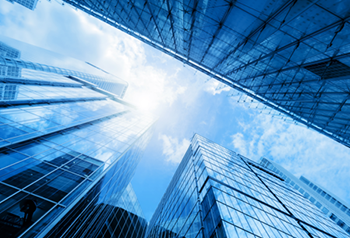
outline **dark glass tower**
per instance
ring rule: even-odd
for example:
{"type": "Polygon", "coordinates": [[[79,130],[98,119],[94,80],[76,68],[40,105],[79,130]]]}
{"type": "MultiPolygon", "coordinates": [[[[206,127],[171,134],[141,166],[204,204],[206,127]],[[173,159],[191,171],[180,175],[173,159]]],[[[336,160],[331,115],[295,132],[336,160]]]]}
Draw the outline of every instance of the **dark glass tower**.
{"type": "MultiPolygon", "coordinates": [[[[150,137],[150,129],[155,120],[151,116],[142,114],[127,103],[121,100],[119,96],[103,90],[77,76],[56,74],[52,71],[34,70],[39,64],[26,61],[33,68],[23,67],[21,76],[12,77],[4,76],[0,78],[0,226],[0,237],[107,237],[107,230],[113,232],[116,237],[126,234],[143,234],[146,224],[143,218],[132,190],[128,185],[131,180],[142,153],[150,137]],[[125,197],[130,198],[129,203],[125,204],[125,197]],[[116,230],[121,225],[123,230],[116,230]]],[[[39,53],[35,50],[30,52],[39,53]]]]}
{"type": "Polygon", "coordinates": [[[242,237],[246,238],[261,237],[265,238],[286,237],[304,238],[317,237],[327,238],[332,237],[350,237],[346,232],[327,217],[296,190],[271,170],[264,168],[257,163],[214,143],[199,135],[195,135],[167,190],[150,222],[146,238],[168,238],[172,237],[201,238],[223,238],[242,237]]]}
{"type": "Polygon", "coordinates": [[[326,0],[313,1],[301,0],[241,0],[219,0],[215,1],[195,0],[184,1],[174,0],[106,0],[63,0],[66,2],[162,51],[233,88],[238,90],[303,124],[328,136],[345,145],[350,147],[350,107],[349,98],[350,76],[350,45],[349,35],[350,29],[349,0],[330,1],[326,0]]]}

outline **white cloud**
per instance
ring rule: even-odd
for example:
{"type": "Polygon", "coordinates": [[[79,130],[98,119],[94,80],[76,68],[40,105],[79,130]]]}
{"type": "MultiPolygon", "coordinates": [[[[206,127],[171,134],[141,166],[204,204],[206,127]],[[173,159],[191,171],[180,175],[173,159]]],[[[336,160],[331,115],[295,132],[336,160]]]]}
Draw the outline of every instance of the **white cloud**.
{"type": "Polygon", "coordinates": [[[226,92],[231,90],[231,88],[216,80],[212,79],[205,83],[204,90],[209,93],[213,95],[220,94],[223,92],[226,92]]]}
{"type": "Polygon", "coordinates": [[[237,149],[237,152],[243,155],[247,155],[247,144],[242,133],[237,133],[232,136],[232,142],[233,146],[237,149]]]}
{"type": "Polygon", "coordinates": [[[177,164],[180,163],[188,148],[190,144],[190,141],[184,138],[183,140],[179,142],[179,140],[180,139],[165,135],[159,135],[159,141],[160,139],[163,143],[163,155],[167,156],[167,161],[177,164]]]}

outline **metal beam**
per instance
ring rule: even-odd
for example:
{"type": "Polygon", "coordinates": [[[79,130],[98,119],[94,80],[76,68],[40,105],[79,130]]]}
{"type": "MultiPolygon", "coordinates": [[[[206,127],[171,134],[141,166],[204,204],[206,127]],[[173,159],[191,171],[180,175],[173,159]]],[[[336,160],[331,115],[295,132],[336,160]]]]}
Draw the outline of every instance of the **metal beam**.
{"type": "MultiPolygon", "coordinates": [[[[272,71],[264,73],[259,74],[254,76],[244,78],[236,80],[234,81],[239,82],[241,82],[245,80],[254,79],[257,77],[266,77],[267,75],[274,74],[279,74],[285,71],[301,68],[302,68],[316,64],[328,62],[333,59],[340,59],[345,58],[350,56],[350,53],[346,53],[341,55],[327,58],[320,60],[303,64],[301,64],[297,65],[282,69],[272,71]]],[[[312,73],[311,70],[310,72],[312,73]]]]}
{"type": "Polygon", "coordinates": [[[235,49],[230,50],[226,57],[225,57],[214,66],[213,68],[217,68],[218,67],[228,59],[229,57],[230,56],[238,50],[238,48],[242,46],[245,42],[250,41],[252,37],[260,31],[261,31],[265,28],[267,24],[281,14],[284,10],[290,6],[291,8],[294,4],[295,0],[290,0],[279,9],[276,12],[270,16],[269,16],[267,20],[263,21],[263,23],[261,24],[253,31],[246,37],[245,37],[243,41],[236,45],[237,46],[233,48],[235,49]]]}
{"type": "Polygon", "coordinates": [[[231,0],[228,5],[229,6],[227,10],[225,12],[222,18],[218,24],[218,27],[212,37],[211,41],[205,51],[203,55],[201,61],[200,59],[200,63],[202,63],[204,59],[214,42],[216,38],[220,32],[222,28],[223,28],[226,21],[228,17],[234,6],[234,2],[235,4],[236,0],[231,0]]]}
{"type": "Polygon", "coordinates": [[[349,21],[350,19],[350,15],[342,20],[339,20],[331,24],[313,32],[300,38],[299,39],[273,51],[261,57],[260,58],[247,63],[244,65],[237,68],[230,70],[232,71],[227,72],[227,75],[229,75],[250,65],[256,64],[257,62],[274,55],[286,49],[296,45],[302,42],[315,36],[331,29],[340,25],[344,23],[344,21],[349,21]]]}
{"type": "Polygon", "coordinates": [[[190,55],[192,45],[193,33],[193,29],[196,19],[197,12],[197,8],[199,3],[199,0],[194,0],[194,7],[193,7],[191,15],[192,19],[191,26],[189,30],[190,30],[190,35],[188,48],[187,59],[188,61],[190,57],[190,55]]]}
{"type": "Polygon", "coordinates": [[[173,24],[174,21],[173,16],[171,11],[172,11],[171,7],[170,6],[169,0],[166,0],[168,11],[168,17],[166,18],[170,18],[170,24],[173,38],[175,51],[178,52],[177,48],[176,39],[176,34],[173,24]]]}

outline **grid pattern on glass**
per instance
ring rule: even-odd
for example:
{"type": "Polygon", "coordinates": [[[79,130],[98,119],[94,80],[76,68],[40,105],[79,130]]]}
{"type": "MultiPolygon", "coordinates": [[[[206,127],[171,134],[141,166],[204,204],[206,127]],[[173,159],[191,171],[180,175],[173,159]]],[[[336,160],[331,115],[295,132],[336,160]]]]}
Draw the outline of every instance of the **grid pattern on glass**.
{"type": "Polygon", "coordinates": [[[194,168],[191,155],[192,153],[191,149],[189,149],[175,174],[167,190],[150,222],[146,237],[177,237],[175,236],[184,237],[202,237],[200,213],[200,204],[198,200],[198,188],[195,182],[195,177],[194,168]]]}
{"type": "MultiPolygon", "coordinates": [[[[147,225],[143,217],[119,207],[123,201],[119,201],[120,197],[125,197],[125,193],[128,192],[127,188],[137,164],[151,134],[147,130],[126,153],[111,166],[103,176],[79,201],[49,232],[45,237],[59,236],[60,237],[108,237],[112,234],[116,237],[142,237],[147,225]]],[[[136,204],[131,204],[129,200],[128,208],[139,206],[136,204]]],[[[133,198],[132,203],[137,202],[133,198]]]]}
{"type": "Polygon", "coordinates": [[[315,1],[264,0],[258,1],[178,1],[138,0],[134,1],[118,0],[114,1],[72,0],[63,0],[84,11],[195,68],[237,89],[279,111],[346,145],[350,145],[349,116],[350,109],[348,88],[349,84],[350,62],[349,58],[350,50],[349,34],[350,30],[349,17],[346,10],[350,4],[350,0],[331,1],[323,0],[315,1]]]}
{"type": "Polygon", "coordinates": [[[126,188],[125,190],[119,199],[117,205],[115,205],[134,214],[140,217],[144,217],[143,211],[142,210],[135,193],[131,184],[131,182],[126,188]]]}
{"type": "Polygon", "coordinates": [[[67,99],[90,98],[103,98],[107,96],[92,90],[85,87],[62,87],[42,86],[26,85],[16,84],[0,83],[0,102],[5,101],[8,103],[19,100],[31,100],[34,104],[35,100],[41,100],[45,99],[48,100],[63,99],[61,100],[67,99]]]}
{"type": "Polygon", "coordinates": [[[135,194],[132,188],[131,184],[129,184],[124,191],[119,199],[118,203],[114,206],[107,206],[103,208],[106,210],[101,213],[106,213],[107,209],[110,214],[111,214],[105,223],[98,237],[111,237],[122,238],[127,237],[134,238],[143,237],[147,227],[147,223],[143,216],[141,208],[138,202],[135,194]]]}
{"type": "Polygon", "coordinates": [[[338,211],[341,211],[349,216],[350,216],[350,210],[346,205],[339,201],[335,198],[331,197],[333,196],[324,191],[316,185],[312,183],[304,177],[302,175],[300,178],[301,182],[302,181],[306,184],[316,192],[329,201],[333,204],[336,205],[334,206],[340,210],[338,211]]]}
{"type": "MultiPolygon", "coordinates": [[[[7,215],[12,208],[20,215],[20,208],[18,204],[24,199],[28,200],[25,195],[17,199],[18,194],[24,194],[31,193],[31,200],[36,204],[41,198],[53,205],[43,212],[37,213],[37,219],[32,218],[32,223],[42,218],[46,223],[50,222],[42,216],[50,216],[51,222],[59,213],[48,211],[55,205],[63,208],[68,206],[93,183],[100,182],[101,176],[113,167],[114,171],[110,175],[118,174],[120,180],[110,181],[110,176],[105,179],[105,183],[118,183],[118,189],[112,194],[101,194],[101,198],[114,205],[112,195],[122,192],[125,186],[121,182],[129,183],[144,147],[149,137],[143,144],[134,146],[137,153],[133,154],[128,153],[121,158],[120,157],[146,131],[153,122],[151,117],[130,112],[106,117],[96,121],[61,131],[48,136],[44,136],[37,139],[3,148],[0,155],[1,167],[0,171],[1,199],[0,204],[7,204],[0,211],[1,218],[7,215]]],[[[33,227],[28,234],[41,231],[33,227]]]]}
{"type": "Polygon", "coordinates": [[[115,76],[110,75],[110,77],[102,77],[95,75],[77,71],[38,63],[11,58],[4,57],[0,55],[0,76],[7,77],[21,78],[22,77],[31,79],[49,81],[48,78],[52,77],[54,79],[51,81],[67,82],[73,82],[67,78],[63,77],[69,75],[78,77],[95,84],[101,88],[110,92],[121,98],[124,94],[127,87],[128,86],[126,82],[116,78],[115,76]],[[8,73],[9,69],[13,69],[14,72],[8,73]],[[62,77],[58,76],[61,75],[62,77]]]}
{"type": "Polygon", "coordinates": [[[0,146],[3,146],[25,140],[57,131],[65,128],[101,118],[110,115],[127,110],[125,106],[110,100],[104,100],[102,101],[74,102],[61,104],[43,105],[4,108],[0,110],[0,146]]]}
{"type": "Polygon", "coordinates": [[[338,225],[350,235],[349,221],[349,217],[350,211],[347,215],[348,206],[339,201],[331,195],[324,191],[319,187],[311,182],[309,180],[302,176],[298,179],[286,171],[282,168],[277,169],[275,164],[271,161],[265,158],[260,159],[260,163],[264,168],[268,168],[270,171],[280,175],[284,178],[286,183],[289,184],[299,191],[302,195],[317,207],[325,214],[329,217],[338,225]],[[280,171],[283,170],[284,172],[280,171]]]}
{"type": "Polygon", "coordinates": [[[65,76],[50,72],[39,71],[32,69],[22,68],[22,71],[21,78],[26,79],[28,79],[42,81],[56,82],[63,83],[67,83],[80,84],[75,81],[65,76]]]}
{"type": "Polygon", "coordinates": [[[225,237],[306,237],[350,237],[338,226],[328,218],[316,207],[289,184],[279,177],[260,167],[257,163],[216,144],[199,135],[195,135],[189,148],[153,217],[148,228],[146,237],[169,237],[169,235],[179,236],[179,230],[167,225],[173,223],[181,227],[186,222],[180,219],[173,221],[166,214],[179,214],[178,210],[185,205],[187,200],[181,197],[189,197],[191,193],[186,190],[179,190],[178,186],[183,182],[188,186],[198,186],[193,195],[197,200],[199,211],[199,225],[196,231],[186,237],[220,238],[225,237]],[[200,230],[204,231],[200,236],[196,236],[200,230]],[[178,204],[172,201],[179,199],[178,204]],[[187,167],[195,170],[186,170],[187,167]],[[174,199],[172,194],[176,194],[174,199]]]}

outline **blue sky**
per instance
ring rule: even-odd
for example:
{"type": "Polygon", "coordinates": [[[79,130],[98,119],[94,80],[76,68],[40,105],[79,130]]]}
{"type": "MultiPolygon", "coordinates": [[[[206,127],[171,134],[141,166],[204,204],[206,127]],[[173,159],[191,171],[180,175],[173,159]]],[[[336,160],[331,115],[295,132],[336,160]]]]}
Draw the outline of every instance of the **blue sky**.
{"type": "Polygon", "coordinates": [[[12,4],[4,0],[0,0],[0,32],[6,36],[91,63],[129,82],[130,86],[126,94],[125,99],[157,115],[159,119],[154,129],[154,134],[139,165],[132,182],[145,216],[149,220],[169,183],[190,142],[193,133],[198,133],[249,158],[256,160],[263,156],[275,161],[297,176],[303,175],[334,193],[350,204],[350,160],[349,149],[310,129],[263,114],[259,110],[249,108],[249,104],[237,103],[237,97],[227,97],[234,92],[226,88],[218,89],[219,83],[196,71],[187,66],[90,16],[67,5],[63,6],[55,1],[40,1],[35,11],[31,11],[17,4],[12,4]]]}

